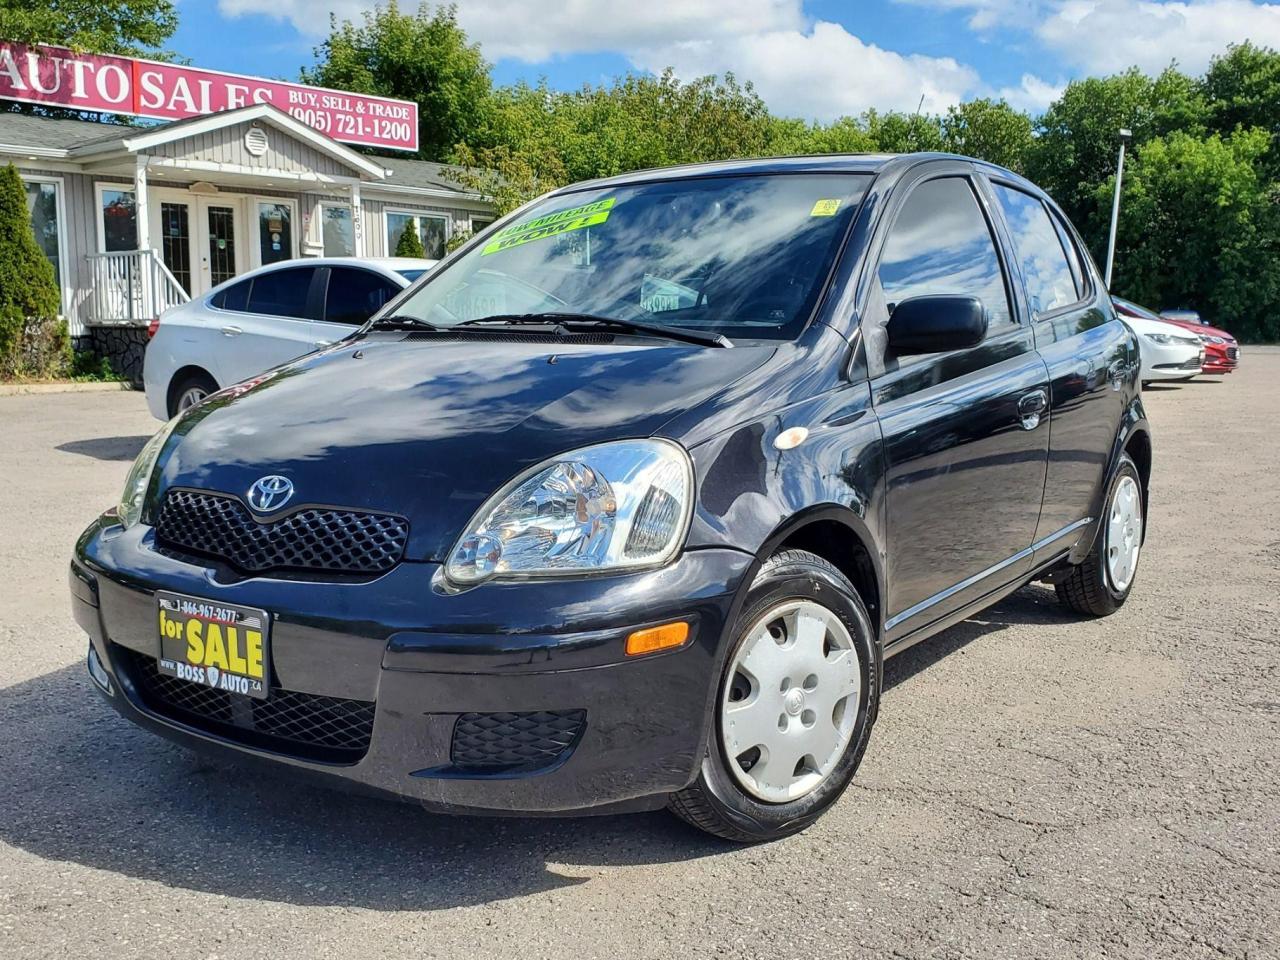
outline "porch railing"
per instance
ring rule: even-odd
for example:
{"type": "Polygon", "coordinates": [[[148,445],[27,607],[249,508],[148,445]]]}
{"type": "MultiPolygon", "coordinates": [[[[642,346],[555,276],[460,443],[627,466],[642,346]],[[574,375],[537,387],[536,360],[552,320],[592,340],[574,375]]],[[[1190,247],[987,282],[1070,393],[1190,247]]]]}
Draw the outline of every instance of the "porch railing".
{"type": "Polygon", "coordinates": [[[189,301],[189,296],[154,249],[87,254],[91,270],[91,321],[97,323],[149,323],[170,307],[189,301]]]}

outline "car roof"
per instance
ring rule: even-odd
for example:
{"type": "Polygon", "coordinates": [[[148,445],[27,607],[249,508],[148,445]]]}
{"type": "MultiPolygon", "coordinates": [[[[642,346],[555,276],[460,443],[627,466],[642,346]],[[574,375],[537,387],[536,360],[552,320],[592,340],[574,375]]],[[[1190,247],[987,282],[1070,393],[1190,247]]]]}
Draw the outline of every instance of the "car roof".
{"type": "Polygon", "coordinates": [[[1010,179],[1025,183],[1022,178],[1008,170],[987,162],[948,153],[922,152],[905,154],[838,154],[772,157],[686,164],[641,170],[573,184],[563,188],[555,193],[570,193],[582,190],[642,183],[720,176],[790,173],[851,173],[876,174],[891,168],[905,168],[921,162],[950,160],[972,163],[1010,179]]]}

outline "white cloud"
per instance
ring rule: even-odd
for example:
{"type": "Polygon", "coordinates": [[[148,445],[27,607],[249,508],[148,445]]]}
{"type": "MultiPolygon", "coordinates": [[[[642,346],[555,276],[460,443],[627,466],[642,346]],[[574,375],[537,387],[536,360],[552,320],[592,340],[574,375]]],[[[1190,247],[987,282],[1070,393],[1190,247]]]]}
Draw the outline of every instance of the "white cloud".
{"type": "Polygon", "coordinates": [[[1280,47],[1280,3],[1255,0],[897,0],[906,4],[970,12],[968,26],[987,35],[999,31],[1030,34],[1065,65],[1093,74],[1117,72],[1136,65],[1145,72],[1156,74],[1176,59],[1182,69],[1192,73],[1203,72],[1214,55],[1222,52],[1228,44],[1249,40],[1260,45],[1280,47]]]}
{"type": "MultiPolygon", "coordinates": [[[[603,4],[589,0],[471,0],[458,6],[459,22],[490,59],[513,58],[534,64],[573,53],[613,51],[627,58],[636,68],[656,72],[670,66],[683,78],[732,71],[742,80],[751,80],[773,111],[823,120],[872,108],[914,111],[922,100],[925,111],[939,111],[982,89],[977,72],[951,58],[904,54],[866,43],[837,23],[807,21],[801,0],[654,0],[603,4]]],[[[219,0],[219,11],[228,16],[256,13],[291,22],[302,34],[319,39],[328,32],[328,12],[354,20],[374,2],[366,0],[219,0]]]]}
{"type": "Polygon", "coordinates": [[[1050,83],[1032,74],[1024,74],[1018,85],[1000,88],[995,95],[1005,100],[1014,107],[1036,115],[1045,111],[1051,103],[1059,97],[1066,86],[1065,82],[1050,83]]]}
{"type": "Polygon", "coordinates": [[[782,114],[827,120],[871,108],[915,111],[923,96],[923,109],[929,112],[943,110],[981,87],[977,72],[953,59],[901,54],[862,41],[839,24],[819,20],[810,30],[774,30],[718,40],[686,40],[633,51],[628,55],[639,68],[656,71],[671,65],[682,78],[731,71],[743,79],[750,79],[773,110],[782,114]]]}
{"type": "Polygon", "coordinates": [[[1052,12],[1037,30],[1038,38],[1067,62],[1091,72],[1115,72],[1134,65],[1149,73],[1157,73],[1176,59],[1183,70],[1193,73],[1203,72],[1214,54],[1222,53],[1228,44],[1249,40],[1260,45],[1280,47],[1280,4],[1251,2],[1247,0],[1192,0],[1188,2],[1159,2],[1155,0],[1067,0],[1055,4],[1052,12]]]}

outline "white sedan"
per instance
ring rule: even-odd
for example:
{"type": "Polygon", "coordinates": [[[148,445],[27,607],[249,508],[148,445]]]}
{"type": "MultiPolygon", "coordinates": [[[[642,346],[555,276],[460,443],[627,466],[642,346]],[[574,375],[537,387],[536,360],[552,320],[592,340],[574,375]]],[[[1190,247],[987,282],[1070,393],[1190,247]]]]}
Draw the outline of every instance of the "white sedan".
{"type": "Polygon", "coordinates": [[[188,303],[166,310],[153,325],[144,360],[144,382],[149,409],[155,417],[166,420],[214,392],[347,336],[392,298],[435,264],[433,260],[401,258],[310,258],[276,263],[236,277],[188,303]]]}
{"type": "Polygon", "coordinates": [[[1140,380],[1144,384],[1153,381],[1186,379],[1199,373],[1204,357],[1204,348],[1200,339],[1195,333],[1174,324],[1127,315],[1119,316],[1138,337],[1141,362],[1140,380]]]}

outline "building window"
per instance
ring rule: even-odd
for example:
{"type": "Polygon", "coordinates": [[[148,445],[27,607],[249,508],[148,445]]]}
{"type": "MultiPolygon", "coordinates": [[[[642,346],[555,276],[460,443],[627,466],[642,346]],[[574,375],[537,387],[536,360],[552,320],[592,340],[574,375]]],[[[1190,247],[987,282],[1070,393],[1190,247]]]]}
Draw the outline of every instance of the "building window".
{"type": "Polygon", "coordinates": [[[26,190],[27,204],[35,240],[52,265],[56,281],[61,290],[62,282],[60,248],[61,244],[60,227],[60,201],[57,182],[27,180],[24,184],[26,190]]]}
{"type": "Polygon", "coordinates": [[[292,216],[293,210],[292,204],[281,202],[261,202],[257,203],[259,226],[259,253],[261,266],[293,258],[292,216]]]}
{"type": "Polygon", "coordinates": [[[103,187],[99,190],[102,230],[103,250],[107,252],[133,251],[138,249],[138,230],[135,194],[132,189],[123,189],[103,187]]]}
{"type": "Polygon", "coordinates": [[[406,226],[413,224],[416,228],[420,238],[427,258],[440,259],[444,257],[449,236],[449,218],[445,215],[387,210],[386,215],[387,241],[387,255],[393,255],[398,241],[406,226]]]}
{"type": "Polygon", "coordinates": [[[335,205],[321,205],[323,251],[325,256],[351,256],[355,255],[354,226],[350,207],[335,205]]]}

